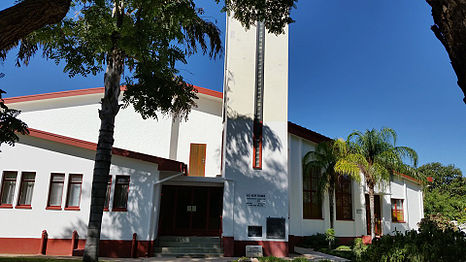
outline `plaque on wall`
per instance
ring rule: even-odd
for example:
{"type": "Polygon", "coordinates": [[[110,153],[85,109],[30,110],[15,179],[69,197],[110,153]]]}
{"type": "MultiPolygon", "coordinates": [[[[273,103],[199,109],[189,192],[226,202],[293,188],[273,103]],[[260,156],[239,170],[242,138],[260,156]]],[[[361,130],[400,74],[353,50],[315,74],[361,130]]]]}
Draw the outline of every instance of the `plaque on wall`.
{"type": "Polygon", "coordinates": [[[246,205],[250,207],[265,207],[266,205],[266,196],[265,194],[261,194],[249,193],[247,194],[246,195],[246,205]]]}
{"type": "Polygon", "coordinates": [[[285,218],[276,218],[268,217],[267,220],[267,230],[266,228],[267,234],[267,238],[270,239],[285,239],[286,228],[285,225],[285,218]]]}
{"type": "Polygon", "coordinates": [[[262,237],[262,226],[248,226],[248,237],[262,237]]]}

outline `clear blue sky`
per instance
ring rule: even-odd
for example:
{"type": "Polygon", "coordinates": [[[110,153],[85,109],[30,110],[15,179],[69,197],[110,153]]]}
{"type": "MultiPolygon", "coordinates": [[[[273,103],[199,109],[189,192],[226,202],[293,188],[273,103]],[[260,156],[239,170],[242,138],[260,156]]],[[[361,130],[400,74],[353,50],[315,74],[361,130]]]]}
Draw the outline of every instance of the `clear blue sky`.
{"type": "MultiPolygon", "coordinates": [[[[456,83],[456,76],[451,67],[446,51],[430,30],[433,21],[430,12],[430,7],[422,0],[411,1],[401,0],[362,0],[352,1],[300,0],[291,16],[297,21],[290,28],[289,120],[330,137],[345,137],[353,130],[363,130],[373,128],[390,127],[396,130],[399,136],[398,144],[412,147],[418,152],[420,164],[437,161],[446,164],[454,164],[466,173],[466,106],[462,101],[463,96],[456,83]]],[[[103,76],[70,79],[62,71],[63,65],[58,66],[37,56],[28,67],[14,68],[14,54],[10,53],[6,62],[0,65],[0,72],[6,73],[6,77],[0,80],[0,88],[7,90],[7,97],[74,89],[103,86],[103,76]]],[[[180,66],[182,73],[189,82],[204,87],[221,91],[223,76],[223,58],[213,61],[199,54],[190,59],[189,64],[180,66]]],[[[212,4],[205,6],[209,19],[218,21],[218,25],[224,32],[225,24],[224,14],[218,13],[219,7],[212,4]]],[[[0,9],[10,6],[15,0],[5,0],[0,3],[0,9]]],[[[202,5],[208,1],[197,1],[202,5]]]]}

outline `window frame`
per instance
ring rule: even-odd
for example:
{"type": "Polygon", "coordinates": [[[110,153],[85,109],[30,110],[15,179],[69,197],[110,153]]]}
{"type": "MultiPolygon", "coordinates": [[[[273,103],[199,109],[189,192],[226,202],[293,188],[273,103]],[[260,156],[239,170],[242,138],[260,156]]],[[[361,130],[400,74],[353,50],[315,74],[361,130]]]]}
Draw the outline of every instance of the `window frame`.
{"type": "Polygon", "coordinates": [[[337,182],[335,186],[335,218],[336,220],[345,221],[354,221],[353,206],[353,198],[352,181],[350,177],[344,176],[339,176],[337,182]],[[351,217],[345,217],[343,212],[344,208],[349,208],[351,217]],[[349,197],[348,205],[345,206],[343,200],[346,197],[344,196],[349,197]],[[348,187],[348,191],[350,192],[344,192],[342,185],[347,185],[348,187]],[[339,214],[338,209],[339,211],[339,206],[341,206],[341,214],[339,214]],[[339,202],[341,202],[341,205],[339,205],[339,202]]]}
{"type": "Polygon", "coordinates": [[[21,176],[19,189],[18,193],[17,202],[15,208],[26,209],[32,209],[32,200],[31,198],[31,202],[29,205],[20,203],[21,199],[21,195],[24,184],[22,183],[27,182],[34,182],[34,185],[32,191],[32,195],[34,191],[36,172],[28,171],[23,171],[25,172],[21,172],[21,176]],[[30,174],[34,174],[34,179],[27,181],[25,180],[24,175],[29,173],[30,174]]]}
{"type": "Polygon", "coordinates": [[[391,198],[391,215],[392,219],[391,221],[395,223],[406,223],[405,219],[404,204],[404,199],[398,198],[391,198]],[[402,220],[398,220],[398,213],[400,213],[400,210],[403,217],[403,219],[402,220]],[[401,203],[401,209],[398,209],[397,206],[397,201],[400,201],[401,203]],[[393,210],[393,203],[394,201],[395,209],[395,210],[393,210]],[[396,215],[394,218],[393,213],[393,212],[395,211],[396,215]]]}
{"type": "Polygon", "coordinates": [[[130,176],[126,175],[117,175],[115,178],[115,185],[113,193],[112,210],[110,211],[115,212],[113,211],[120,212],[126,212],[127,210],[129,197],[130,185],[130,176]],[[123,183],[118,183],[118,178],[122,178],[121,177],[127,178],[128,180],[127,185],[128,185],[126,194],[126,207],[122,208],[123,207],[115,207],[115,195],[117,191],[117,186],[120,185],[126,185],[126,183],[122,184],[123,183]]]}
{"type": "Polygon", "coordinates": [[[105,201],[104,204],[104,211],[110,211],[110,207],[111,205],[110,200],[111,202],[112,188],[113,176],[111,175],[110,174],[107,182],[106,193],[107,206],[105,206],[105,201]],[[108,201],[107,199],[108,197],[108,201]]]}
{"type": "Polygon", "coordinates": [[[83,176],[82,174],[72,173],[68,175],[68,182],[66,195],[65,206],[64,210],[72,210],[79,211],[80,209],[81,200],[82,196],[82,190],[83,176]],[[70,197],[70,193],[71,185],[73,184],[79,184],[80,186],[80,192],[77,206],[70,206],[69,203],[70,197]],[[77,176],[81,178],[80,182],[72,182],[72,176],[77,176]]]}
{"type": "Polygon", "coordinates": [[[49,185],[49,189],[46,208],[48,210],[62,210],[61,205],[62,207],[63,201],[63,194],[66,176],[65,173],[51,173],[50,178],[49,185]],[[56,206],[54,206],[50,205],[50,200],[53,183],[61,183],[63,184],[61,192],[60,203],[60,205],[56,206]],[[63,181],[61,182],[53,182],[53,177],[56,176],[61,176],[63,177],[63,181]]]}
{"type": "MultiPolygon", "coordinates": [[[[18,171],[3,171],[2,174],[2,180],[0,191],[0,208],[13,208],[13,204],[15,201],[16,189],[17,185],[18,171]],[[15,184],[15,188],[13,192],[13,200],[11,204],[6,204],[1,202],[3,197],[5,181],[6,177],[6,173],[15,173],[15,180],[14,178],[15,184]]],[[[12,181],[14,180],[10,180],[8,181],[12,181]]]]}
{"type": "Polygon", "coordinates": [[[322,220],[324,219],[323,214],[322,207],[323,209],[323,199],[321,198],[319,202],[319,199],[317,187],[314,191],[312,185],[315,178],[314,172],[318,172],[318,168],[312,168],[309,181],[309,189],[305,189],[304,176],[307,175],[303,173],[302,178],[302,182],[303,184],[302,189],[303,197],[302,195],[303,211],[303,216],[302,214],[303,219],[313,219],[322,220]],[[313,216],[312,213],[313,193],[317,199],[319,211],[317,215],[313,216]],[[311,211],[311,215],[307,216],[306,215],[304,211],[305,209],[305,205],[308,204],[311,211]],[[304,201],[304,194],[306,193],[310,193],[310,201],[311,202],[307,203],[304,201]]]}

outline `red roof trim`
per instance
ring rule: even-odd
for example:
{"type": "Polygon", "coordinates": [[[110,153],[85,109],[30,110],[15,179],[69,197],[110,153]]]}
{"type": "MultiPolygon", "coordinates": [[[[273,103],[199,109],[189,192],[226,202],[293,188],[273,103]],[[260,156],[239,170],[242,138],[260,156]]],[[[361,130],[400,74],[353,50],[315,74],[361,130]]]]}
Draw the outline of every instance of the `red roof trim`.
{"type": "Polygon", "coordinates": [[[213,90],[201,87],[195,86],[194,85],[194,89],[198,91],[199,93],[223,99],[223,94],[224,93],[213,90]]]}
{"type": "MultiPolygon", "coordinates": [[[[182,172],[186,175],[186,164],[180,162],[151,155],[136,152],[119,148],[113,147],[112,154],[144,161],[158,164],[158,170],[163,171],[169,171],[182,172]]],[[[97,147],[95,143],[82,140],[59,135],[35,129],[29,127],[30,136],[46,140],[68,145],[76,147],[95,151],[97,147]]]]}
{"type": "Polygon", "coordinates": [[[288,122],[288,132],[292,134],[305,139],[313,142],[318,143],[326,141],[331,141],[332,139],[323,135],[303,127],[298,125],[291,122],[288,122]]]}
{"type": "MultiPolygon", "coordinates": [[[[104,87],[97,87],[95,88],[81,89],[56,92],[38,94],[23,96],[4,98],[5,103],[8,104],[24,102],[35,101],[49,99],[69,97],[84,95],[95,94],[99,94],[104,92],[104,87]]],[[[213,90],[196,86],[193,88],[199,92],[199,93],[207,95],[218,98],[223,98],[223,93],[213,90]]],[[[124,90],[127,88],[123,85],[120,90],[124,90]]]]}
{"type": "Polygon", "coordinates": [[[422,184],[422,182],[421,181],[414,178],[410,176],[406,175],[405,174],[394,171],[394,173],[406,179],[416,183],[418,184],[422,184]]]}

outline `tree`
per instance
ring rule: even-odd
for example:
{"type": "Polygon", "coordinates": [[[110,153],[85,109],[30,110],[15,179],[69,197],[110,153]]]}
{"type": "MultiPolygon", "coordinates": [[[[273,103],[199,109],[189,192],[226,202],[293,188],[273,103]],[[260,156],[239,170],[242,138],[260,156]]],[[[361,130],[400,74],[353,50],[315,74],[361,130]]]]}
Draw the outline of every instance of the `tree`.
{"type": "MultiPolygon", "coordinates": [[[[83,6],[76,16],[63,19],[59,24],[47,26],[22,39],[18,53],[18,60],[26,64],[33,54],[41,47],[44,56],[57,62],[66,61],[65,71],[71,76],[79,74],[84,76],[102,71],[105,64],[106,68],[104,79],[105,90],[99,113],[101,123],[96,153],[91,196],[91,206],[86,244],[83,261],[98,261],[99,241],[106,187],[110,166],[115,118],[121,106],[119,102],[121,77],[125,69],[130,70],[125,79],[127,89],[123,95],[123,107],[131,106],[145,118],[156,118],[160,114],[172,114],[178,117],[186,116],[195,104],[196,95],[193,87],[183,81],[176,68],[177,63],[186,63],[186,57],[200,50],[211,57],[216,57],[222,49],[219,29],[212,23],[202,19],[203,9],[197,8],[193,0],[162,1],[132,0],[75,0],[72,4],[83,6]]],[[[284,26],[293,21],[289,17],[290,8],[294,6],[295,0],[267,1],[263,0],[244,1],[240,0],[225,0],[224,10],[230,13],[247,27],[258,21],[263,21],[270,32],[278,34],[282,32],[284,26]]]]}
{"type": "Polygon", "coordinates": [[[335,166],[335,170],[340,173],[350,174],[353,176],[363,175],[368,190],[370,206],[371,239],[375,238],[375,225],[374,204],[375,186],[379,184],[383,181],[389,181],[391,176],[401,173],[415,177],[419,177],[415,167],[417,164],[417,154],[412,148],[401,146],[395,146],[397,137],[396,132],[389,128],[383,128],[379,130],[367,130],[363,133],[359,131],[352,132],[348,137],[346,142],[349,153],[337,162],[335,166]],[[410,166],[404,163],[405,158],[412,160],[414,166],[410,166]]]}
{"type": "MultiPolygon", "coordinates": [[[[6,92],[0,89],[0,145],[5,143],[13,147],[16,141],[20,140],[16,133],[27,134],[29,133],[26,124],[17,118],[20,112],[20,111],[8,108],[5,104],[2,95],[6,92]]],[[[4,77],[4,73],[0,73],[0,78],[4,77]]]]}
{"type": "Polygon", "coordinates": [[[426,0],[428,4],[432,7],[432,15],[435,23],[431,28],[437,38],[438,38],[445,48],[449,56],[453,68],[458,78],[458,84],[465,96],[463,100],[466,104],[466,25],[465,21],[466,17],[466,0],[426,0]]]}
{"type": "MultiPolygon", "coordinates": [[[[303,158],[303,169],[304,175],[308,175],[314,170],[319,170],[322,172],[317,172],[317,192],[320,202],[324,194],[327,190],[329,197],[330,228],[334,229],[334,203],[335,187],[338,180],[344,173],[340,173],[335,170],[335,165],[339,159],[343,157],[346,152],[340,143],[345,143],[339,139],[335,141],[325,141],[318,144],[314,151],[308,151],[303,158]]],[[[351,178],[360,181],[360,174],[351,178]]]]}
{"type": "Polygon", "coordinates": [[[426,215],[435,215],[440,214],[450,220],[455,220],[461,223],[466,222],[466,179],[462,174],[461,170],[453,165],[444,166],[440,163],[436,162],[437,163],[429,163],[419,167],[418,171],[426,177],[432,177],[432,182],[426,184],[424,188],[424,209],[426,215]]]}
{"type": "Polygon", "coordinates": [[[0,11],[0,58],[5,58],[6,52],[13,47],[17,45],[18,41],[22,39],[32,32],[41,28],[47,25],[55,24],[61,21],[66,15],[70,7],[71,0],[24,0],[19,3],[7,9],[0,11]]]}

